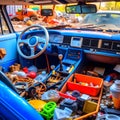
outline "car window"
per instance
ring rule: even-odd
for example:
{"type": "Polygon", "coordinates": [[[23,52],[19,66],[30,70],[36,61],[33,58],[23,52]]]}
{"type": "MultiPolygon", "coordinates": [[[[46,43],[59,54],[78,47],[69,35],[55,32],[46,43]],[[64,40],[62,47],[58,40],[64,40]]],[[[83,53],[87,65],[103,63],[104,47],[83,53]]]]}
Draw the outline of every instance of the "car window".
{"type": "MultiPolygon", "coordinates": [[[[99,28],[99,26],[101,27],[100,29],[106,30],[104,29],[115,30],[120,30],[120,13],[118,10],[117,12],[113,10],[112,11],[108,10],[102,11],[101,9],[101,13],[99,10],[97,13],[87,14],[67,14],[65,11],[65,5],[55,5],[54,7],[51,5],[41,5],[43,6],[37,5],[31,5],[27,6],[23,5],[10,5],[6,7],[13,26],[15,31],[22,31],[29,26],[36,24],[38,25],[42,25],[48,28],[56,28],[57,25],[57,29],[64,28],[80,29],[81,27],[85,29],[89,27],[83,26],[86,24],[91,25],[91,24],[99,28]],[[42,16],[41,13],[41,9],[53,9],[53,15],[51,16],[42,16]],[[114,22],[115,21],[117,22],[114,22]],[[58,27],[59,26],[61,27],[58,27]]],[[[94,28],[92,25],[91,29],[94,28]]]]}
{"type": "Polygon", "coordinates": [[[0,35],[7,34],[9,33],[9,30],[7,25],[5,21],[3,16],[2,15],[0,10],[0,35]]]}
{"type": "Polygon", "coordinates": [[[114,26],[120,27],[120,21],[119,23],[120,19],[120,12],[119,14],[115,13],[111,13],[107,12],[109,13],[100,13],[90,14],[86,15],[83,21],[84,24],[105,24],[103,25],[107,24],[116,25],[114,26]]]}

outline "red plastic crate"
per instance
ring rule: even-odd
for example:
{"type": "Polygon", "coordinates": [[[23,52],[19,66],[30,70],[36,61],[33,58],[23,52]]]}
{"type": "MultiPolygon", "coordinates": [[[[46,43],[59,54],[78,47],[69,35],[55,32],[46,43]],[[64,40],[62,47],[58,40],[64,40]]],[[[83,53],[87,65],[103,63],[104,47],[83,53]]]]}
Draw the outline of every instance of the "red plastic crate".
{"type": "Polygon", "coordinates": [[[68,90],[74,91],[72,90],[77,90],[81,93],[83,94],[87,94],[91,96],[97,96],[99,93],[103,84],[103,79],[96,77],[94,77],[86,75],[76,73],[72,75],[68,80],[66,84],[68,90]],[[97,85],[100,87],[96,87],[88,86],[80,85],[79,82],[82,82],[90,84],[92,81],[93,85],[97,85]]]}

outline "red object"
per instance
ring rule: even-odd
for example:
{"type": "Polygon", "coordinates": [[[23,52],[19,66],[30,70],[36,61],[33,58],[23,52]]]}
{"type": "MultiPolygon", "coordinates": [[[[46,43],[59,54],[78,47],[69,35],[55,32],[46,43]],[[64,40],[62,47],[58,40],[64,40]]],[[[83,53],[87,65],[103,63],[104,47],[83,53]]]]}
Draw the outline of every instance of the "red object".
{"type": "Polygon", "coordinates": [[[53,19],[49,21],[49,24],[59,24],[59,21],[54,19],[53,19]]]}
{"type": "Polygon", "coordinates": [[[111,99],[112,99],[112,94],[108,97],[111,99]]]}
{"type": "Polygon", "coordinates": [[[75,73],[77,74],[74,74],[74,76],[76,80],[76,82],[72,82],[73,76],[71,76],[68,80],[66,84],[67,85],[67,89],[70,91],[77,90],[81,93],[86,94],[93,96],[97,96],[100,92],[101,88],[103,84],[103,79],[95,77],[85,75],[79,74],[75,73]],[[80,82],[84,82],[90,84],[91,82],[94,86],[84,86],[80,84],[80,82]],[[93,87],[95,86],[99,86],[97,87],[93,87]]]}
{"type": "Polygon", "coordinates": [[[118,78],[117,77],[117,74],[115,73],[111,73],[110,76],[114,79],[118,78]]]}
{"type": "Polygon", "coordinates": [[[76,100],[76,98],[74,97],[61,92],[59,92],[60,97],[67,98],[69,98],[73,100],[76,100]]]}
{"type": "Polygon", "coordinates": [[[27,76],[33,79],[36,77],[36,72],[30,71],[32,72],[29,72],[27,76]]]}
{"type": "Polygon", "coordinates": [[[26,67],[24,67],[23,70],[25,73],[28,73],[28,68],[26,67]]]}

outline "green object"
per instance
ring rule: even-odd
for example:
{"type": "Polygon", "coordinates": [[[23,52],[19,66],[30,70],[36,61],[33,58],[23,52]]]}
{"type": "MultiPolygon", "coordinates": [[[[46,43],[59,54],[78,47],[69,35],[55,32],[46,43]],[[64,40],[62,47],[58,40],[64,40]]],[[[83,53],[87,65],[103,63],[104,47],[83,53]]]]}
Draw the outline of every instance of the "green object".
{"type": "Polygon", "coordinates": [[[55,108],[56,108],[56,103],[54,102],[48,102],[44,107],[42,111],[39,113],[47,120],[49,120],[53,117],[55,108]]]}

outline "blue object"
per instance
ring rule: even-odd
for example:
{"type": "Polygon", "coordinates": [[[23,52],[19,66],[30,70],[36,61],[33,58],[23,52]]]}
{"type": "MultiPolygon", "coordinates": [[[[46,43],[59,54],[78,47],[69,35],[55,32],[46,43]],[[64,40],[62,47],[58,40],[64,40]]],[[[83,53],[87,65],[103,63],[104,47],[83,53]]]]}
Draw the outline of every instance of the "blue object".
{"type": "Polygon", "coordinates": [[[0,92],[1,90],[0,95],[0,119],[5,120],[44,120],[40,114],[28,103],[27,102],[26,100],[22,98],[11,89],[7,86],[1,81],[0,82],[0,92]]]}
{"type": "Polygon", "coordinates": [[[112,79],[113,78],[109,75],[107,75],[104,80],[108,82],[110,82],[112,79]]]}

